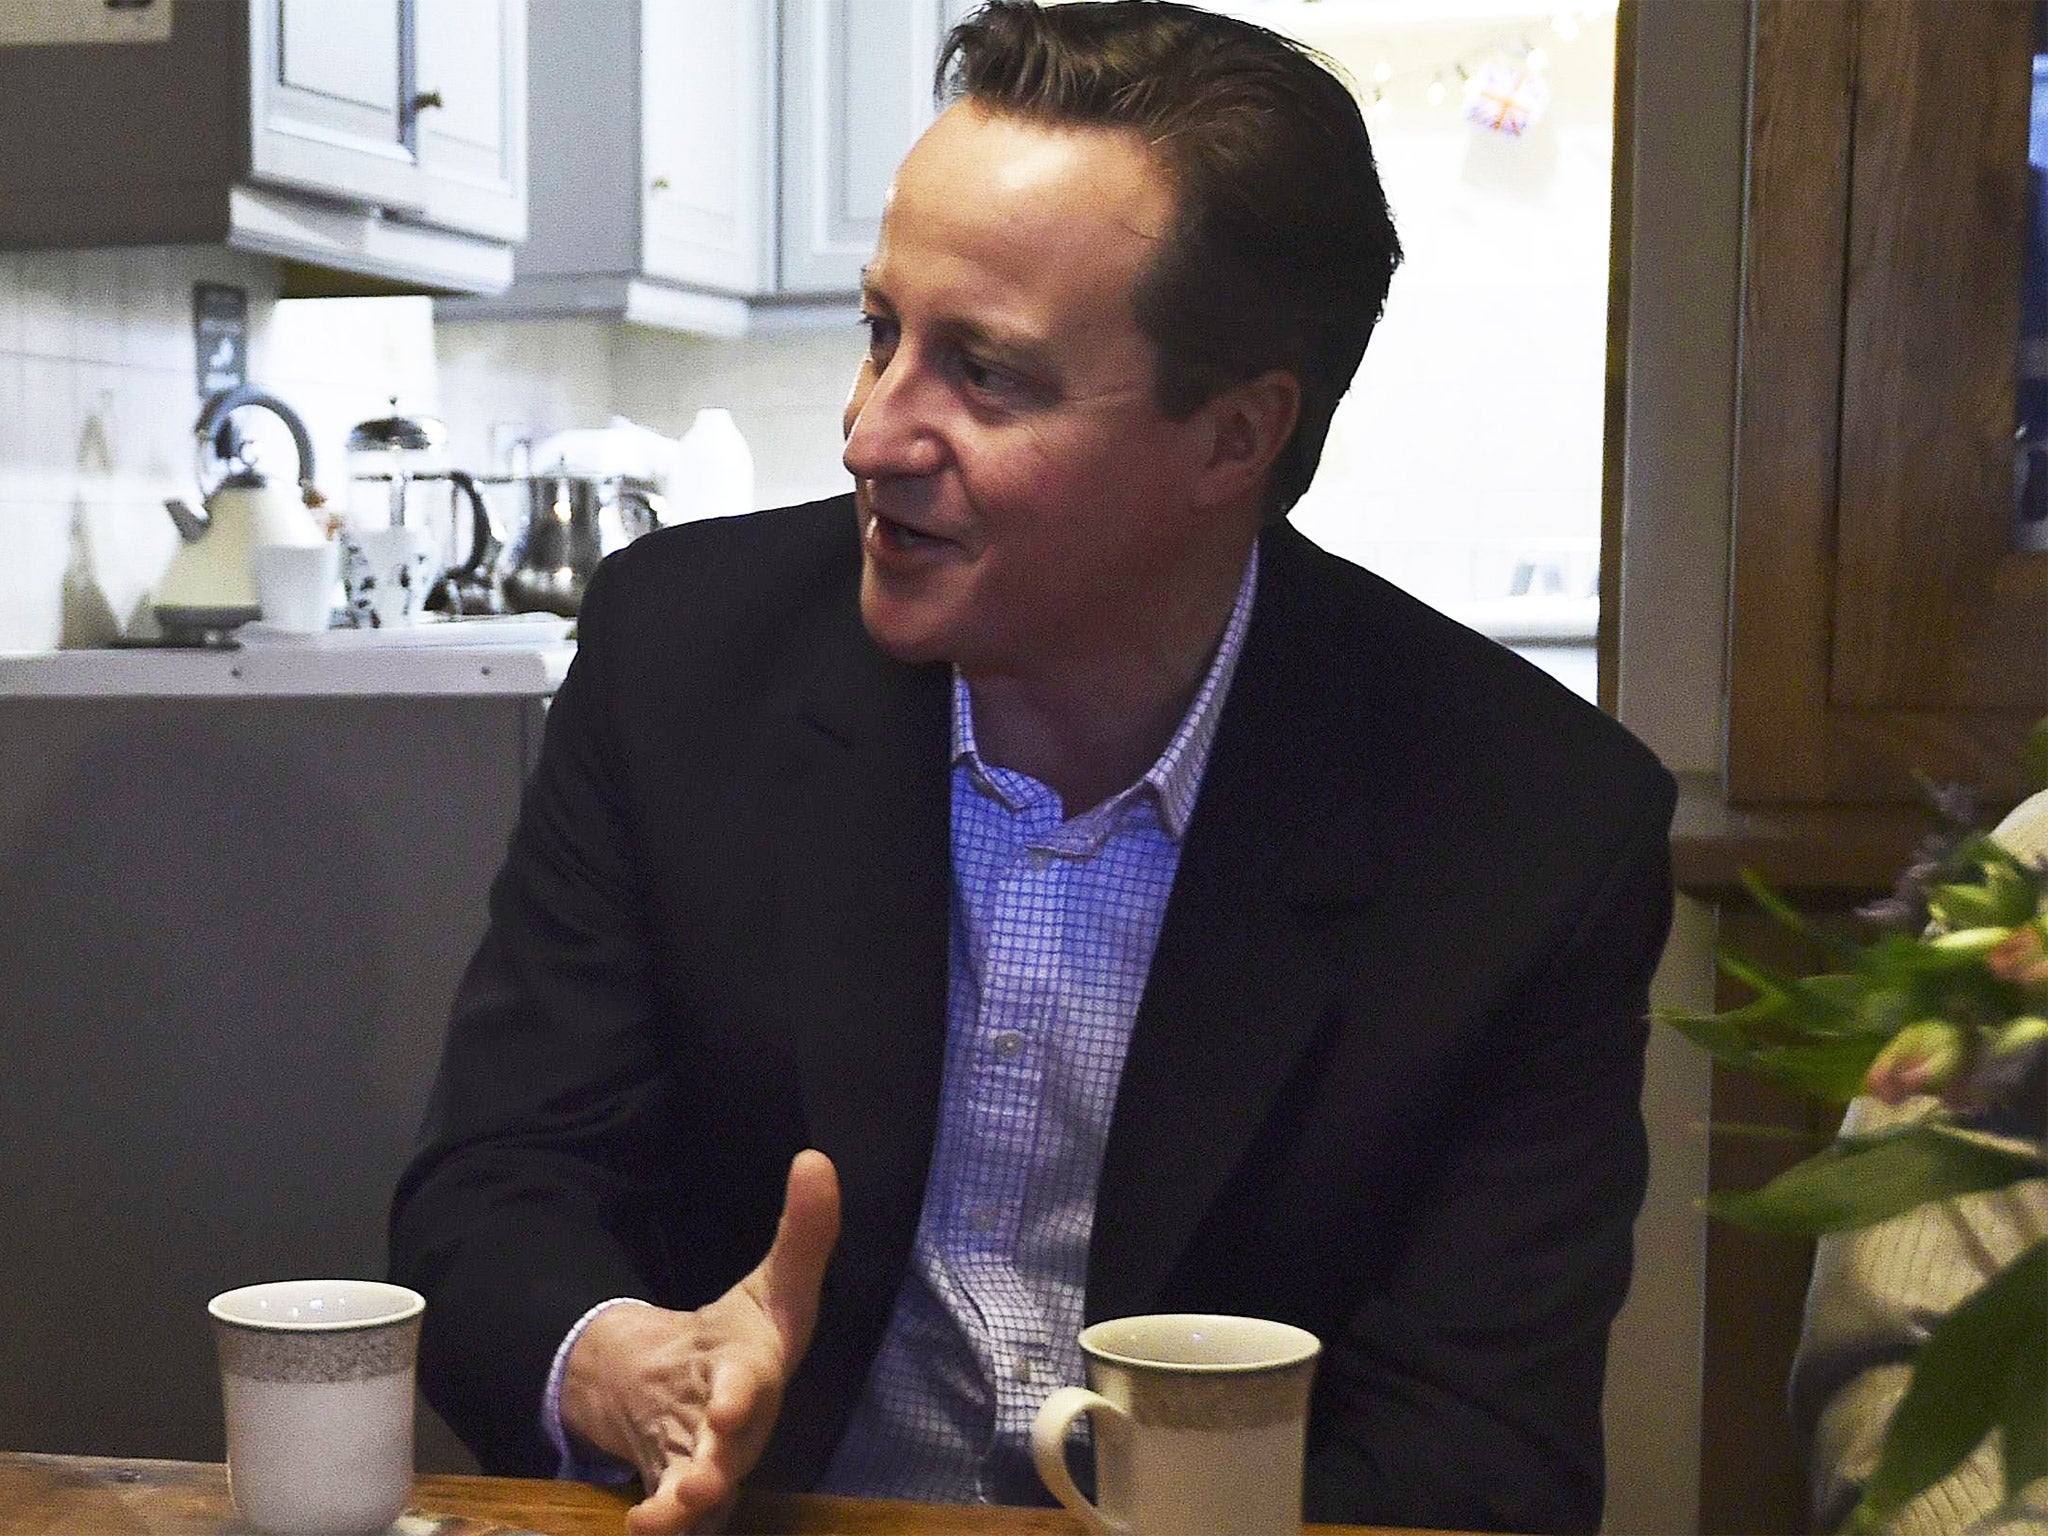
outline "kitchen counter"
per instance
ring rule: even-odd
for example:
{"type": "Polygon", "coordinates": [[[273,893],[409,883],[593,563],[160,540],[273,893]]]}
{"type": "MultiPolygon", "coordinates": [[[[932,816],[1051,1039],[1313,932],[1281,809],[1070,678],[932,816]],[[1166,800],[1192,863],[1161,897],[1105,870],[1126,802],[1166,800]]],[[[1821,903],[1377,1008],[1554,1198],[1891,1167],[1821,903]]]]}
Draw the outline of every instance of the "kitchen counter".
{"type": "Polygon", "coordinates": [[[0,655],[0,697],[84,698],[89,697],[338,697],[503,696],[546,697],[558,688],[576,651],[572,640],[539,645],[334,647],[269,645],[219,650],[177,649],[86,649],[0,655]]]}

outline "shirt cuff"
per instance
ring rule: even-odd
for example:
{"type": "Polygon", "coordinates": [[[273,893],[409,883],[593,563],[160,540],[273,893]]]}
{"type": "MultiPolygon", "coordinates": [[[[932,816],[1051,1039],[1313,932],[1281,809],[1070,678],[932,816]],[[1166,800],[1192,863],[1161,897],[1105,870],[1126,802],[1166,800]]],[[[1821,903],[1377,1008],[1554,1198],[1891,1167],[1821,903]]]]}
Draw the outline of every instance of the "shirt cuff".
{"type": "Polygon", "coordinates": [[[591,1322],[608,1309],[622,1305],[652,1305],[641,1298],[623,1297],[604,1300],[589,1309],[572,1326],[555,1352],[546,1382],[541,1413],[542,1429],[558,1456],[556,1478],[607,1484],[629,1483],[638,1473],[625,1462],[601,1454],[585,1458],[572,1449],[561,1415],[561,1396],[567,1361],[575,1345],[591,1322]]]}

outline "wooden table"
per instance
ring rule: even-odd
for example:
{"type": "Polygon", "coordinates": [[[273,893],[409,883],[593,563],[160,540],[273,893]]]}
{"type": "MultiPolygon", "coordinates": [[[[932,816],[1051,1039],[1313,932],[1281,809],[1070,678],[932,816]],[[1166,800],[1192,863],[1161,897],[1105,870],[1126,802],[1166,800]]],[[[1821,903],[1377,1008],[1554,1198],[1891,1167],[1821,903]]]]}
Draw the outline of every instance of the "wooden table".
{"type": "MultiPolygon", "coordinates": [[[[224,1466],[210,1464],[0,1452],[0,1529],[8,1536],[233,1536],[244,1529],[232,1519],[224,1466]]],[[[529,1532],[552,1536],[619,1536],[630,1496],[577,1483],[428,1474],[418,1479],[412,1508],[393,1528],[390,1536],[508,1536],[529,1532]]],[[[764,1536],[1082,1536],[1082,1524],[1063,1511],[758,1494],[744,1496],[732,1532],[764,1536]]],[[[1317,1525],[1304,1530],[1324,1536],[1426,1536],[1418,1532],[1317,1525]]]]}

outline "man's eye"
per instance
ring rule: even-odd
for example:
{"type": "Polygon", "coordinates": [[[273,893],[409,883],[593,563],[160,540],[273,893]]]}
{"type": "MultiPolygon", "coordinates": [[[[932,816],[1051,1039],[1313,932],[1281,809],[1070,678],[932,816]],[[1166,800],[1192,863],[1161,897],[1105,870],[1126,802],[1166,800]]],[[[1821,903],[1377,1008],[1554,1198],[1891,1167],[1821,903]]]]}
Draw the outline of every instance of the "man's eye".
{"type": "Polygon", "coordinates": [[[969,386],[978,390],[994,390],[1009,382],[1009,376],[1004,370],[986,363],[969,353],[961,353],[959,361],[960,375],[969,386]]]}
{"type": "Polygon", "coordinates": [[[868,349],[871,356],[884,354],[893,347],[896,335],[896,324],[887,317],[863,311],[858,318],[858,323],[868,332],[868,349]]]}

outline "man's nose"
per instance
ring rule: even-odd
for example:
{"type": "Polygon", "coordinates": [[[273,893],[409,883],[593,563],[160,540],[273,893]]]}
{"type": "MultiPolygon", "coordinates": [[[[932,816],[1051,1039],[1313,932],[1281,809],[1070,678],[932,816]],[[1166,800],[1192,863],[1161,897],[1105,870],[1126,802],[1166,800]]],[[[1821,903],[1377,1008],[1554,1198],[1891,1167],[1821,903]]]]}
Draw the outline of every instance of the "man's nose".
{"type": "Polygon", "coordinates": [[[901,351],[873,378],[861,377],[849,401],[843,462],[849,473],[862,480],[930,475],[944,462],[945,450],[930,379],[901,351]]]}

